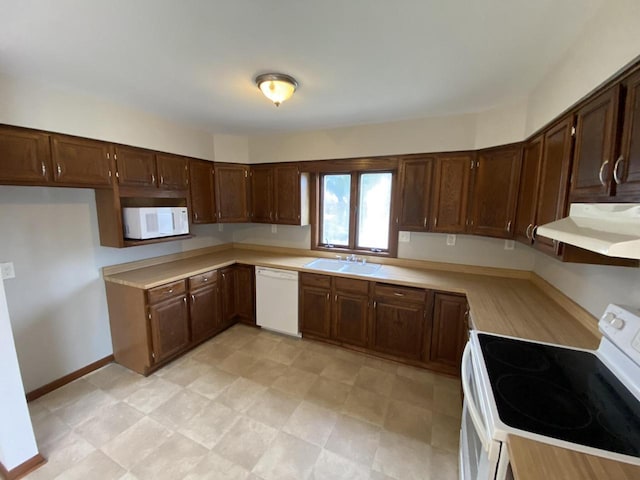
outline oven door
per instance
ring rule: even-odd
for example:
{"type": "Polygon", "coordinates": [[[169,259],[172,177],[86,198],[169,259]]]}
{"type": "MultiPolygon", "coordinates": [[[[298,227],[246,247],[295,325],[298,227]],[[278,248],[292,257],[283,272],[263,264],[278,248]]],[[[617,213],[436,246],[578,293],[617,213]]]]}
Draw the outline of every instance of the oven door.
{"type": "Polygon", "coordinates": [[[467,343],[463,354],[461,372],[461,376],[464,398],[460,435],[459,466],[459,480],[495,480],[497,474],[502,442],[496,441],[490,438],[486,424],[487,420],[482,411],[477,383],[474,377],[474,371],[472,361],[471,343],[467,343]]]}

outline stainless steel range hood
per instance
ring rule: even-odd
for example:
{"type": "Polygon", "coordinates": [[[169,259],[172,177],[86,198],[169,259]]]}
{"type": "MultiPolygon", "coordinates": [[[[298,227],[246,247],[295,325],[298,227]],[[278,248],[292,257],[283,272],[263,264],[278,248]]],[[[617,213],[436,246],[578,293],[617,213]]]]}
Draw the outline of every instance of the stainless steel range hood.
{"type": "Polygon", "coordinates": [[[630,204],[571,204],[569,217],[538,227],[536,234],[607,256],[634,259],[640,259],[640,204],[630,204]]]}

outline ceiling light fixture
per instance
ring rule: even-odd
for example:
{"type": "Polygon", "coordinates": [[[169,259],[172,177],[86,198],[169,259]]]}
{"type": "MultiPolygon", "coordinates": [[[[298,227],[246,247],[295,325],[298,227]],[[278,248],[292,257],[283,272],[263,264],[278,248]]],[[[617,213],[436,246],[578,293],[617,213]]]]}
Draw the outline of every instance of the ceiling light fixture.
{"type": "Polygon", "coordinates": [[[297,81],[289,75],[277,73],[268,73],[257,76],[255,80],[256,84],[265,96],[269,99],[278,107],[283,102],[289,99],[297,89],[298,85],[297,81]]]}

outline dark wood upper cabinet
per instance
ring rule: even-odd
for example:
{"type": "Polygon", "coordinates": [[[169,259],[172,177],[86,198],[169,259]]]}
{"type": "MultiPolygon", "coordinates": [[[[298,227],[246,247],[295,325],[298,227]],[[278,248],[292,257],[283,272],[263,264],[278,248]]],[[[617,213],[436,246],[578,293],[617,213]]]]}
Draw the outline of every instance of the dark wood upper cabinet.
{"type": "Polygon", "coordinates": [[[189,181],[188,168],[188,159],[177,155],[163,154],[157,153],[156,158],[158,185],[160,188],[173,189],[179,189],[183,190],[188,188],[189,181]]]}
{"type": "Polygon", "coordinates": [[[51,138],[51,146],[53,165],[53,182],[71,186],[102,187],[112,186],[112,178],[111,144],[99,141],[53,134],[51,138]]]}
{"type": "Polygon", "coordinates": [[[191,198],[192,223],[203,224],[216,222],[217,213],[215,204],[214,185],[214,166],[213,162],[191,159],[189,163],[190,190],[191,198]]]}
{"type": "Polygon", "coordinates": [[[32,185],[43,185],[51,181],[51,156],[49,135],[41,132],[6,126],[0,126],[0,183],[32,185]]]}
{"type": "Polygon", "coordinates": [[[435,164],[432,210],[432,221],[431,230],[435,232],[448,233],[462,233],[466,231],[469,186],[471,167],[474,154],[464,153],[462,154],[439,155],[435,164]]]}
{"type": "Polygon", "coordinates": [[[334,286],[333,319],[331,330],[331,334],[332,338],[344,343],[363,347],[367,345],[368,341],[368,330],[369,298],[368,293],[369,285],[369,281],[347,279],[337,277],[333,278],[334,286]]]}
{"type": "Polygon", "coordinates": [[[332,303],[331,300],[331,277],[323,275],[300,273],[299,279],[300,283],[299,292],[299,315],[300,329],[303,335],[307,334],[323,338],[329,338],[331,331],[332,303]]]}
{"type": "Polygon", "coordinates": [[[532,231],[536,223],[536,213],[537,201],[543,152],[543,146],[544,136],[540,135],[525,144],[523,150],[523,162],[517,206],[517,210],[515,228],[515,233],[516,239],[530,245],[533,241],[532,231]]]}
{"type": "Polygon", "coordinates": [[[623,81],[623,86],[626,92],[622,140],[620,152],[613,169],[616,196],[625,198],[618,198],[617,201],[640,201],[640,71],[636,73],[623,81]]]}
{"type": "Polygon", "coordinates": [[[570,195],[571,201],[596,201],[600,199],[606,200],[611,193],[612,173],[616,159],[615,154],[619,107],[621,96],[621,85],[616,85],[588,102],[577,111],[576,116],[575,145],[573,160],[570,195]]]}
{"type": "Polygon", "coordinates": [[[261,223],[272,223],[274,219],[274,204],[272,195],[273,189],[273,169],[269,166],[257,166],[251,168],[251,177],[252,207],[251,218],[252,222],[261,223]]]}
{"type": "Polygon", "coordinates": [[[513,146],[499,147],[482,151],[478,155],[474,171],[474,176],[470,210],[472,223],[471,228],[472,233],[482,235],[501,238],[513,238],[516,208],[522,157],[522,145],[513,146]]]}
{"type": "Polygon", "coordinates": [[[246,222],[250,221],[249,214],[249,167],[245,165],[233,164],[215,164],[215,186],[216,202],[218,209],[218,221],[223,223],[226,222],[246,222]]]}
{"type": "Polygon", "coordinates": [[[468,324],[467,320],[468,310],[466,297],[459,295],[439,293],[435,293],[434,298],[433,329],[431,339],[431,346],[428,361],[450,369],[452,373],[458,373],[460,366],[463,349],[467,339],[468,324]]]}
{"type": "Polygon", "coordinates": [[[156,175],[156,163],[155,154],[153,151],[132,147],[117,145],[115,149],[118,177],[118,183],[123,186],[140,187],[155,187],[159,184],[156,175]]]}
{"type": "MultiPolygon", "coordinates": [[[[572,144],[572,139],[571,135],[573,122],[572,116],[568,116],[553,126],[544,134],[543,147],[543,154],[536,208],[536,225],[543,225],[564,217],[567,209],[568,176],[570,171],[572,144]]],[[[534,246],[541,250],[554,255],[559,253],[560,244],[545,237],[535,236],[535,228],[532,233],[535,239],[534,246]]]]}
{"type": "Polygon", "coordinates": [[[308,198],[308,182],[306,174],[302,175],[297,164],[279,165],[273,166],[273,196],[275,216],[275,223],[295,225],[308,224],[309,209],[308,198]]]}
{"type": "Polygon", "coordinates": [[[401,161],[399,169],[399,183],[396,222],[399,229],[410,231],[429,231],[430,218],[431,196],[435,159],[434,157],[408,159],[401,161]]]}

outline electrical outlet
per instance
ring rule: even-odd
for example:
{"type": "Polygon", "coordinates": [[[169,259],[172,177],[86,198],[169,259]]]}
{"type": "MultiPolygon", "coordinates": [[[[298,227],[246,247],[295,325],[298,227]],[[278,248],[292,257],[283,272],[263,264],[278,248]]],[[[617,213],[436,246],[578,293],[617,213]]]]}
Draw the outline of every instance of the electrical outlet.
{"type": "Polygon", "coordinates": [[[505,240],[504,250],[514,250],[515,242],[514,240],[505,240]]]}
{"type": "Polygon", "coordinates": [[[271,225],[271,232],[272,234],[276,234],[277,232],[277,225],[271,225]]]}
{"type": "Polygon", "coordinates": [[[446,240],[446,245],[449,246],[455,246],[456,242],[456,235],[454,234],[448,234],[446,240]]]}
{"type": "Polygon", "coordinates": [[[8,279],[15,278],[15,271],[13,262],[8,262],[4,263],[0,263],[0,277],[5,280],[8,279]]]}
{"type": "Polygon", "coordinates": [[[400,231],[399,234],[399,242],[405,243],[409,243],[410,241],[410,232],[406,231],[400,231]]]}

